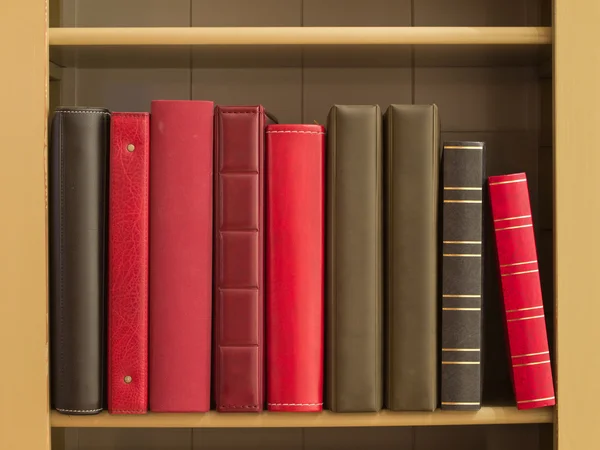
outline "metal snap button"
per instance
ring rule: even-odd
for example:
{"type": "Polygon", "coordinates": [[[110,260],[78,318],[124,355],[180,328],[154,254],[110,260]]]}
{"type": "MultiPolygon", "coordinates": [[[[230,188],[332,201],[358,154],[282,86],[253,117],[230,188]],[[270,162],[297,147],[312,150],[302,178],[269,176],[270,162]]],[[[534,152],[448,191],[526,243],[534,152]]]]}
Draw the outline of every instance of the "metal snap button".
{"type": "Polygon", "coordinates": [[[133,144],[129,144],[127,145],[127,149],[129,152],[133,152],[135,150],[135,146],[133,144]]]}

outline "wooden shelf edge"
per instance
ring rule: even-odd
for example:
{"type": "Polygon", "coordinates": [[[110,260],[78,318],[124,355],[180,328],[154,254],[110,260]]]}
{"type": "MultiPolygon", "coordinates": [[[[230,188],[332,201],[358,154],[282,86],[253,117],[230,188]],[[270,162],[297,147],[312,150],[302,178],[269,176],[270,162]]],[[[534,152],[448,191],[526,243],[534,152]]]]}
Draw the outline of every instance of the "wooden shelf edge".
{"type": "Polygon", "coordinates": [[[119,46],[164,45],[322,45],[536,45],[550,44],[552,40],[552,27],[187,27],[97,28],[49,28],[49,45],[54,46],[96,46],[100,45],[119,46]]]}
{"type": "Polygon", "coordinates": [[[320,413],[279,413],[265,412],[256,414],[246,413],[219,413],[212,411],[208,413],[149,413],[145,415],[111,415],[106,412],[91,416],[72,416],[60,414],[56,411],[51,411],[51,426],[56,428],[91,427],[112,427],[121,428],[125,427],[158,428],[235,428],[276,427],[365,427],[388,426],[429,426],[509,424],[553,423],[554,409],[550,407],[521,411],[513,407],[485,407],[476,412],[437,411],[433,412],[396,412],[384,411],[376,413],[334,413],[327,411],[320,413]]]}

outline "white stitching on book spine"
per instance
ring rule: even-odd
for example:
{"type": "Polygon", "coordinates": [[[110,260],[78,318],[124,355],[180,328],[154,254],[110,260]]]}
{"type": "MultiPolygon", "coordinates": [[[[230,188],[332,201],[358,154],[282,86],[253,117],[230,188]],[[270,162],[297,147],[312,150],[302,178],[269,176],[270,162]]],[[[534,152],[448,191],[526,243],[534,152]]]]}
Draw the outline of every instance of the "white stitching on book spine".
{"type": "Polygon", "coordinates": [[[319,406],[324,404],[322,403],[268,403],[268,405],[273,406],[319,406]]]}
{"type": "Polygon", "coordinates": [[[102,408],[98,409],[82,410],[73,410],[67,409],[55,408],[59,411],[64,412],[97,412],[102,411],[102,408]]]}
{"type": "Polygon", "coordinates": [[[326,133],[322,132],[305,131],[295,130],[284,130],[280,131],[266,131],[266,134],[285,133],[291,133],[308,134],[312,134],[323,135],[326,133]]]}

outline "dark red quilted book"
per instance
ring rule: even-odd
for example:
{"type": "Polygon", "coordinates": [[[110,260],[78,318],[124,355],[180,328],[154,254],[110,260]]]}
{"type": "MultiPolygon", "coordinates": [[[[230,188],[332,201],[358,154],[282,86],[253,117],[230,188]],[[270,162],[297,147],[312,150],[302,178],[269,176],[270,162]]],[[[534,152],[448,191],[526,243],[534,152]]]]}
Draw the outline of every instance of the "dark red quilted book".
{"type": "Polygon", "coordinates": [[[214,382],[216,409],[222,412],[254,412],[263,410],[264,396],[264,164],[264,130],[269,120],[262,106],[218,106],[215,110],[215,206],[214,315],[215,337],[214,382]]]}
{"type": "Polygon", "coordinates": [[[147,411],[148,397],[148,244],[149,222],[149,132],[150,118],[148,113],[113,113],[111,120],[110,169],[109,180],[108,303],[108,409],[111,414],[142,414],[147,411]]]}
{"type": "Polygon", "coordinates": [[[321,411],[323,407],[324,297],[324,183],[325,127],[317,125],[269,125],[266,130],[267,152],[267,197],[266,256],[267,378],[267,405],[269,411],[321,411]]]}
{"type": "Polygon", "coordinates": [[[555,404],[555,395],[542,298],[535,240],[526,173],[489,177],[489,190],[494,226],[509,348],[512,368],[513,385],[518,409],[531,409],[555,404]]]}
{"type": "Polygon", "coordinates": [[[150,410],[161,412],[207,412],[210,408],[211,316],[212,310],[213,154],[213,103],[206,101],[153,101],[151,107],[151,144],[152,152],[150,176],[150,381],[150,410]]]}

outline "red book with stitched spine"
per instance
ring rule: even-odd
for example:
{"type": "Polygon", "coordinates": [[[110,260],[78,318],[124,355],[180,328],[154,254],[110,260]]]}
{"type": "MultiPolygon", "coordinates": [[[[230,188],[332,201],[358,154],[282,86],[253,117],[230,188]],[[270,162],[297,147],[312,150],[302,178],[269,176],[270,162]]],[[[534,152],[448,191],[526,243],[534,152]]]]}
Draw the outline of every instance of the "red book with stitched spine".
{"type": "Polygon", "coordinates": [[[147,411],[148,393],[148,282],[149,194],[149,134],[150,118],[148,113],[115,113],[111,116],[111,134],[109,191],[108,276],[108,409],[111,414],[143,414],[147,411]]]}
{"type": "Polygon", "coordinates": [[[152,153],[150,173],[150,286],[149,345],[150,357],[149,370],[149,407],[152,412],[207,412],[210,408],[210,374],[212,307],[213,205],[213,101],[161,100],[151,102],[151,143],[152,153]]]}
{"type": "Polygon", "coordinates": [[[488,177],[490,201],[492,212],[505,314],[505,320],[512,370],[513,385],[518,409],[528,409],[555,405],[555,396],[538,265],[536,245],[532,220],[527,179],[525,172],[506,175],[488,177]]]}
{"type": "Polygon", "coordinates": [[[215,159],[214,212],[215,216],[214,301],[215,352],[214,363],[214,388],[216,408],[220,412],[257,412],[263,410],[264,398],[264,197],[264,161],[265,127],[271,120],[261,105],[251,106],[216,106],[215,111],[215,159]]]}
{"type": "Polygon", "coordinates": [[[268,125],[266,132],[267,193],[266,260],[267,276],[266,280],[267,388],[267,406],[270,411],[314,412],[323,410],[324,256],[324,184],[325,128],[319,125],[268,125]]]}

